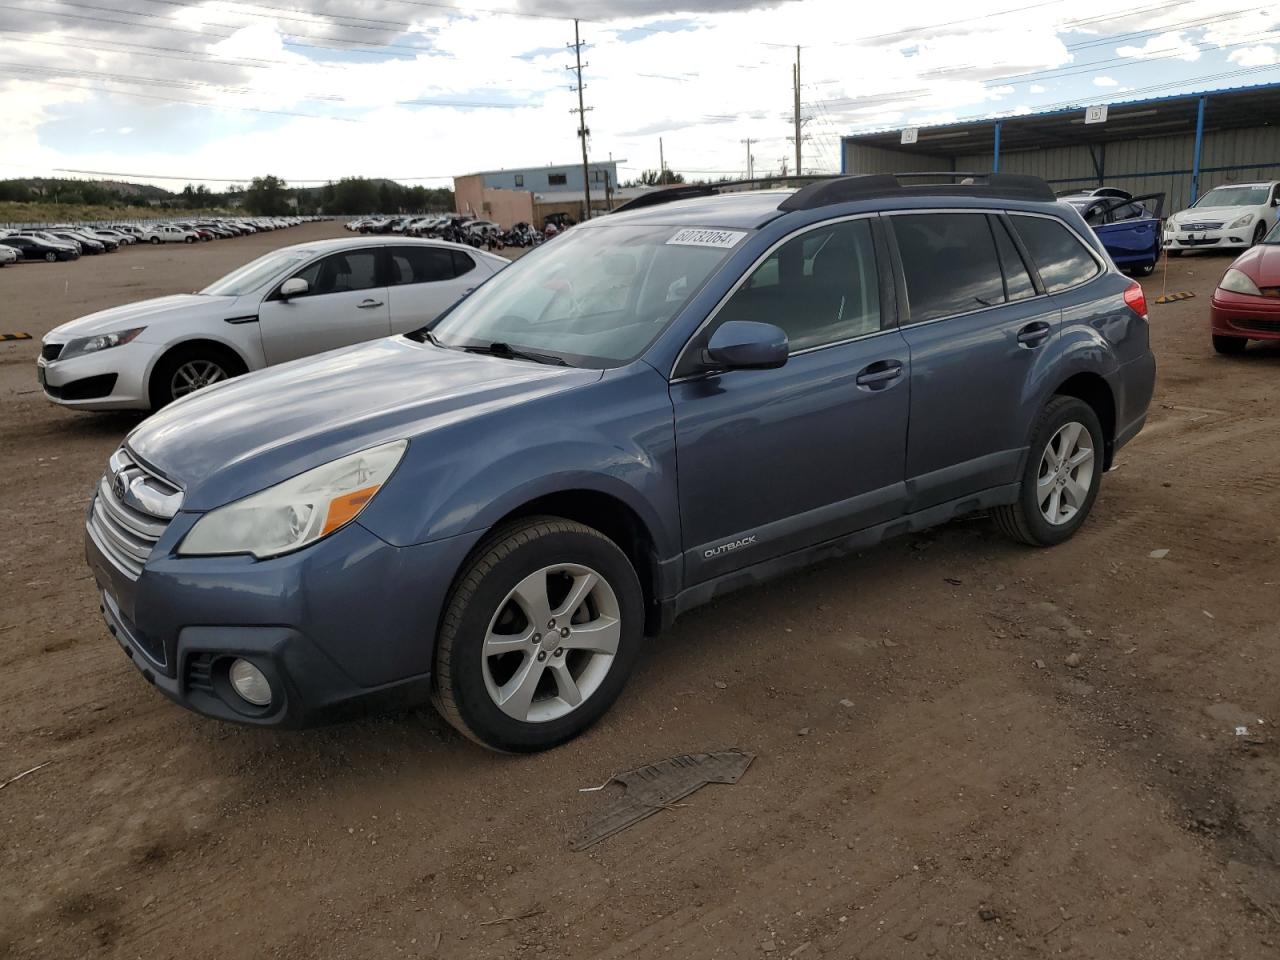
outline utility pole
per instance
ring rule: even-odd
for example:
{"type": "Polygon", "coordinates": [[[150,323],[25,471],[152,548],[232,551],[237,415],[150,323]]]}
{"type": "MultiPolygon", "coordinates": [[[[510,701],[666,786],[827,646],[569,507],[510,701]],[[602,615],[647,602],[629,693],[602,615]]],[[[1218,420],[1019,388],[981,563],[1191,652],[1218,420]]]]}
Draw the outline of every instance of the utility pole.
{"type": "Polygon", "coordinates": [[[575,42],[567,46],[575,51],[575,66],[565,68],[576,72],[576,91],[578,95],[578,107],[569,112],[577,113],[579,118],[578,135],[581,140],[583,172],[584,180],[585,219],[591,219],[590,181],[588,157],[588,137],[590,132],[586,122],[586,114],[591,108],[585,107],[584,102],[582,72],[584,65],[581,60],[581,51],[584,44],[580,39],[579,22],[576,18],[574,22],[575,34],[575,42]]]}
{"type": "Polygon", "coordinates": [[[753,159],[751,151],[751,145],[753,141],[750,137],[739,141],[745,144],[747,154],[746,179],[752,179],[753,175],[753,159]]]}
{"type": "Polygon", "coordinates": [[[659,139],[660,165],[658,181],[659,185],[665,183],[665,163],[663,142],[663,138],[661,136],[659,139]]]}
{"type": "Polygon", "coordinates": [[[800,176],[802,172],[802,145],[801,90],[801,47],[797,44],[796,51],[796,61],[793,72],[794,102],[795,169],[796,176],[800,176]]]}

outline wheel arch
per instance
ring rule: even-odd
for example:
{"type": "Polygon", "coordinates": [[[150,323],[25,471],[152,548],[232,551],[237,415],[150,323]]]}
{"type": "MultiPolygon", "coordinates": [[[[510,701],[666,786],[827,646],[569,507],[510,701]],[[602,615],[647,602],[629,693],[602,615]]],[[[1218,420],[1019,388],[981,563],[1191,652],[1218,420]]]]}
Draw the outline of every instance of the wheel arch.
{"type": "Polygon", "coordinates": [[[1074,397],[1088,404],[1094,411],[1103,430],[1104,446],[1104,470],[1111,467],[1114,454],[1117,412],[1115,396],[1110,385],[1102,375],[1094,372],[1079,372],[1069,377],[1055,388],[1052,394],[1074,397]]]}
{"type": "Polygon", "coordinates": [[[616,544],[628,557],[639,578],[645,604],[645,633],[650,636],[659,630],[659,599],[661,595],[660,566],[657,545],[652,532],[639,513],[622,499],[610,493],[595,489],[582,488],[561,490],[534,497],[507,511],[490,528],[474,550],[480,551],[495,532],[523,519],[538,516],[552,516],[581,523],[601,532],[616,544]]]}

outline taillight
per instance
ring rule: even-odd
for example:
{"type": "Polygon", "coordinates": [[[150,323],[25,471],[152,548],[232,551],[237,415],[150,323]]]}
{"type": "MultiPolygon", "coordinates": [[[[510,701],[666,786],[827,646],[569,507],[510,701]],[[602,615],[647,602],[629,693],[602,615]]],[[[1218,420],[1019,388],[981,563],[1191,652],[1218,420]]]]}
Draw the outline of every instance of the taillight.
{"type": "Polygon", "coordinates": [[[1139,316],[1145,319],[1148,313],[1144,290],[1138,282],[1132,281],[1123,294],[1124,302],[1139,316]]]}

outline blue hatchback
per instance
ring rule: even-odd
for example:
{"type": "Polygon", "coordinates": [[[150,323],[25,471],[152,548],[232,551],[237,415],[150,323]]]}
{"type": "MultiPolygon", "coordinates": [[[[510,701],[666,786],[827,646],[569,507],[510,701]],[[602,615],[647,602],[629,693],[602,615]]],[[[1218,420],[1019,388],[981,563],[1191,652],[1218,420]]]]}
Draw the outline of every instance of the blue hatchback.
{"type": "Polygon", "coordinates": [[[967,184],[903,183],[891,176],[836,178],[791,191],[726,192],[708,185],[647,196],[642,207],[578,226],[498,274],[424,330],[264,370],[191,395],[140,424],[113,456],[88,512],[86,549],[109,629],[147,679],[175,701],[209,716],[261,725],[302,725],[371,704],[434,703],[456,728],[488,748],[520,752],[551,747],[583,731],[620,693],[645,640],[690,608],[728,591],[902,534],[981,510],[1021,543],[1060,544],[1084,523],[1115,453],[1142,428],[1156,375],[1141,287],[1119,274],[1081,217],[1036,179],[994,174],[967,184]]]}

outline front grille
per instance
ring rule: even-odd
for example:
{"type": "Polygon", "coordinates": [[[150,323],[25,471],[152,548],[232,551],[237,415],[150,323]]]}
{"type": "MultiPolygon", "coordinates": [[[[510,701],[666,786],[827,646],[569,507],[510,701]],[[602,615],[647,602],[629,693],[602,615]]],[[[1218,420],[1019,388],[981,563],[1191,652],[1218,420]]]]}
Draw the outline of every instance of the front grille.
{"type": "Polygon", "coordinates": [[[1198,222],[1196,223],[1186,223],[1179,225],[1179,229],[1183,231],[1194,231],[1215,230],[1223,228],[1223,222],[1198,222]]]}
{"type": "Polygon", "coordinates": [[[1232,325],[1239,329],[1259,332],[1280,333],[1280,320],[1254,319],[1236,319],[1231,321],[1232,325]]]}
{"type": "Polygon", "coordinates": [[[43,359],[49,362],[57,360],[61,353],[65,345],[61,343],[44,343],[42,346],[41,355],[43,359]]]}
{"type": "Polygon", "coordinates": [[[182,494],[178,488],[143,468],[122,448],[112,455],[107,472],[98,484],[87,526],[90,536],[115,566],[132,579],[139,576],[156,543],[181,504],[182,494]]]}

